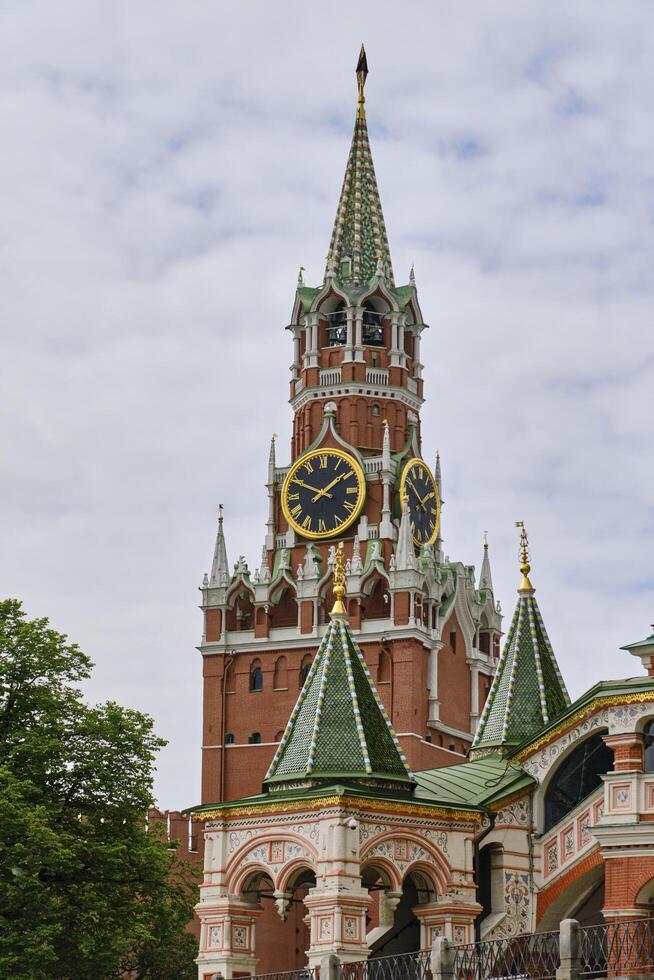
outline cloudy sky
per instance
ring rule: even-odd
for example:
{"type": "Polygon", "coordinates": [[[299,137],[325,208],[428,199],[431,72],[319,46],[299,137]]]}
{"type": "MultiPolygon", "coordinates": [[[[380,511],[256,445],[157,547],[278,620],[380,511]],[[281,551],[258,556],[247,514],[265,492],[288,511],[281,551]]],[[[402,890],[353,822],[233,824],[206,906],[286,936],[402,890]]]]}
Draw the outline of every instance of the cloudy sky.
{"type": "Polygon", "coordinates": [[[279,2],[4,0],[0,6],[0,248],[1,270],[0,447],[2,462],[0,577],[3,594],[21,597],[30,615],[44,615],[85,649],[97,664],[89,694],[149,710],[169,744],[160,758],[158,793],[163,806],[186,806],[198,799],[201,690],[197,585],[210,564],[218,502],[225,504],[228,556],[259,559],[266,516],[265,473],[270,434],[279,432],[280,460],[288,460],[288,323],[299,264],[312,284],[320,282],[353,124],[356,57],[364,39],[371,71],[366,89],[369,127],[397,280],[404,283],[413,261],[428,331],[422,346],[425,366],[424,454],[431,459],[439,447],[444,465],[444,542],[450,557],[479,564],[483,530],[489,531],[497,594],[510,614],[518,581],[515,519],[528,523],[540,608],[573,696],[600,678],[638,674],[641,666],[618,646],[645,636],[654,615],[654,277],[654,10],[649,0],[566,2],[279,2]]]}

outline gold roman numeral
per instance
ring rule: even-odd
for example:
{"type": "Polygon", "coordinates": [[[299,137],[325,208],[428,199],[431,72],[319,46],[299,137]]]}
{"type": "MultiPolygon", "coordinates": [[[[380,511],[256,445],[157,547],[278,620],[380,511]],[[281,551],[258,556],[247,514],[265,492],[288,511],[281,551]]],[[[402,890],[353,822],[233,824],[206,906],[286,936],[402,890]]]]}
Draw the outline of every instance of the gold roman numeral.
{"type": "Polygon", "coordinates": [[[324,520],[323,519],[319,519],[318,524],[318,532],[325,532],[326,530],[326,525],[324,520]]]}
{"type": "Polygon", "coordinates": [[[297,518],[301,513],[302,512],[302,508],[300,504],[298,504],[292,508],[290,512],[293,518],[297,518]]]}
{"type": "Polygon", "coordinates": [[[334,470],[337,471],[343,461],[341,457],[336,457],[336,462],[334,465],[334,470]]]}
{"type": "Polygon", "coordinates": [[[312,474],[313,472],[313,467],[310,461],[307,461],[304,465],[304,469],[308,474],[312,474]]]}
{"type": "Polygon", "coordinates": [[[344,507],[348,514],[351,514],[354,510],[354,504],[348,501],[344,501],[344,507]]]}
{"type": "Polygon", "coordinates": [[[319,461],[319,468],[324,469],[326,469],[328,465],[328,456],[325,454],[318,457],[319,461]]]}
{"type": "Polygon", "coordinates": [[[311,516],[307,515],[301,525],[303,529],[307,530],[311,530],[311,516]]]}
{"type": "Polygon", "coordinates": [[[357,494],[358,492],[358,487],[354,486],[356,487],[347,487],[346,490],[346,494],[357,494]]]}
{"type": "Polygon", "coordinates": [[[295,493],[291,494],[288,494],[288,500],[291,501],[299,500],[299,493],[295,493]]]}

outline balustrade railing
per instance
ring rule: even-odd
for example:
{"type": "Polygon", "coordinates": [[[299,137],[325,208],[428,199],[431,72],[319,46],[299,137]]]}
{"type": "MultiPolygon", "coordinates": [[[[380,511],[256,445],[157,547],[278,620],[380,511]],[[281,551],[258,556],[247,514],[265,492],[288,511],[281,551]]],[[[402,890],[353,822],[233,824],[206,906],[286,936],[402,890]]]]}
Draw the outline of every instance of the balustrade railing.
{"type": "MultiPolygon", "coordinates": [[[[432,949],[368,959],[352,963],[339,963],[335,956],[326,980],[555,980],[558,968],[568,980],[594,980],[598,978],[620,978],[635,974],[654,975],[654,918],[621,922],[608,922],[597,926],[581,927],[572,922],[579,956],[574,963],[567,958],[564,969],[561,965],[559,931],[535,933],[450,947],[444,940],[449,960],[447,967],[434,965],[432,949]]],[[[317,968],[286,972],[259,974],[251,980],[322,980],[317,968]]]]}
{"type": "Polygon", "coordinates": [[[319,373],[320,385],[332,385],[341,383],[341,368],[339,367],[333,368],[321,369],[319,373]]]}
{"type": "Polygon", "coordinates": [[[368,384],[381,385],[388,385],[389,373],[388,369],[378,368],[366,368],[366,381],[368,384]]]}
{"type": "Polygon", "coordinates": [[[654,971],[654,920],[650,919],[610,922],[580,929],[581,976],[585,980],[602,977],[616,977],[631,973],[646,973],[654,971]]]}
{"type": "Polygon", "coordinates": [[[432,980],[431,961],[431,950],[423,950],[415,952],[371,958],[367,960],[350,964],[342,964],[341,969],[342,980],[432,980]]]}
{"type": "Polygon", "coordinates": [[[486,980],[486,978],[530,978],[530,980],[554,980],[559,962],[559,932],[543,932],[480,942],[454,947],[454,968],[453,973],[455,980],[486,980]]]}

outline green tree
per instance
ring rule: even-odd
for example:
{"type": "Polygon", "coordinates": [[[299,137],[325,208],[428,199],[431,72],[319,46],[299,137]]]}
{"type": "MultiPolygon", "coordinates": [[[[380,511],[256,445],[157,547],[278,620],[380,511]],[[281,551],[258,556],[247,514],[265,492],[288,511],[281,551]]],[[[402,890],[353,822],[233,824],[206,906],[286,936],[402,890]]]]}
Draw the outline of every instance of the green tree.
{"type": "Polygon", "coordinates": [[[18,600],[0,601],[0,976],[33,980],[86,980],[129,976],[135,980],[182,980],[195,977],[195,940],[186,930],[196,898],[195,873],[155,827],[146,828],[145,814],[154,803],[152,792],[154,758],[165,742],[155,735],[150,717],[111,702],[97,706],[86,705],[78,685],[90,676],[92,662],[73,644],[48,626],[47,619],[28,620],[18,600]]]}

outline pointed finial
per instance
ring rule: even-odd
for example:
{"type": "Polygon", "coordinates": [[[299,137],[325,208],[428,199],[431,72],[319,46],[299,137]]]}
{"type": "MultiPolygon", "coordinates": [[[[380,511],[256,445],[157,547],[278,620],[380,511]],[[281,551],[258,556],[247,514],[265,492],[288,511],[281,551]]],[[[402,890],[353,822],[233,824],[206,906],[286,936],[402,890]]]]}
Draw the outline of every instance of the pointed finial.
{"type": "Polygon", "coordinates": [[[333,570],[333,592],[335,601],[330,613],[331,618],[345,618],[346,614],[346,609],[343,602],[346,582],[344,564],[344,548],[342,540],[336,548],[334,565],[333,570]]]}
{"type": "Polygon", "coordinates": [[[483,542],[484,550],[488,551],[488,532],[484,530],[483,535],[483,542]]]}
{"type": "Polygon", "coordinates": [[[529,549],[528,538],[524,523],[524,521],[516,521],[516,527],[521,529],[520,540],[520,569],[522,577],[518,591],[534,591],[533,587],[528,576],[531,569],[529,561],[529,549]]]}
{"type": "Polygon", "coordinates": [[[305,267],[301,265],[299,268],[298,277],[298,286],[303,286],[304,284],[304,278],[303,274],[305,270],[305,267]]]}
{"type": "Polygon", "coordinates": [[[218,521],[221,526],[223,522],[223,505],[219,503],[219,512],[218,521]]]}
{"type": "Polygon", "coordinates": [[[411,285],[415,285],[415,274],[414,263],[412,263],[410,273],[409,280],[411,285]]]}
{"type": "Polygon", "coordinates": [[[382,258],[381,252],[377,252],[377,258],[375,275],[379,278],[383,278],[385,274],[384,270],[384,266],[382,258]]]}
{"type": "Polygon", "coordinates": [[[367,60],[364,46],[362,43],[357,65],[356,72],[358,83],[358,109],[357,116],[361,119],[365,118],[365,110],[364,105],[365,103],[364,88],[368,72],[367,60]]]}

